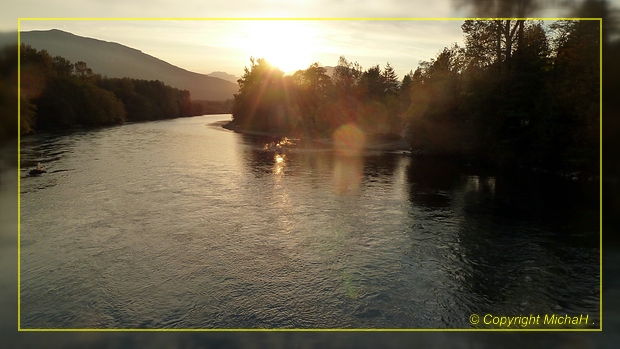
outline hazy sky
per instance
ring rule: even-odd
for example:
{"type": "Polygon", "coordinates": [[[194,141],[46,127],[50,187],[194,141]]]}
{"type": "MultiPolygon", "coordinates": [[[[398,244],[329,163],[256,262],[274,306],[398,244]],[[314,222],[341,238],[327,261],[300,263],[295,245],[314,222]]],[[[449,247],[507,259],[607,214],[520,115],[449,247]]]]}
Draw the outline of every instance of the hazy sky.
{"type": "Polygon", "coordinates": [[[242,74],[244,66],[250,66],[249,57],[263,57],[286,72],[305,68],[314,62],[332,66],[337,64],[339,56],[344,55],[348,60],[359,62],[365,69],[377,63],[383,67],[389,61],[401,77],[410,70],[416,68],[420,60],[428,60],[444,47],[456,42],[462,42],[461,21],[307,21],[297,20],[257,21],[187,20],[179,21],[158,20],[154,21],[22,21],[21,26],[22,31],[56,28],[82,36],[117,42],[140,50],[170,63],[195,72],[208,73],[215,71],[225,71],[238,76],[242,74]]]}
{"type": "MultiPolygon", "coordinates": [[[[203,73],[223,71],[240,76],[250,57],[264,57],[287,72],[305,68],[315,61],[323,65],[336,66],[339,56],[344,55],[348,60],[359,62],[364,69],[376,64],[382,67],[389,61],[401,78],[410,70],[415,70],[421,60],[428,60],[436,56],[439,50],[456,42],[462,45],[461,20],[449,21],[215,21],[211,20],[97,21],[38,20],[21,22],[21,30],[61,29],[78,35],[116,42],[134,48],[188,70],[203,73]]],[[[16,30],[17,18],[86,17],[102,18],[119,17],[176,17],[180,18],[265,17],[347,17],[414,17],[418,18],[439,17],[464,17],[468,15],[467,8],[457,8],[455,0],[391,0],[375,1],[353,0],[287,1],[277,0],[241,0],[212,2],[201,0],[170,1],[152,0],[147,2],[131,0],[68,0],[55,2],[36,0],[5,0],[0,15],[0,31],[16,30]]],[[[559,16],[561,11],[553,9],[537,13],[540,16],[559,16]]]]}

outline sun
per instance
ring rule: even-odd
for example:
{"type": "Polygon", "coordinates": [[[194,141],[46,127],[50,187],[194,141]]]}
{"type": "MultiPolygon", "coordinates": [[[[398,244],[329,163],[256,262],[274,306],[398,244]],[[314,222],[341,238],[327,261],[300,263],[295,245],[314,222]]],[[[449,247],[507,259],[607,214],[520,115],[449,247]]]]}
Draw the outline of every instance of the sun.
{"type": "Polygon", "coordinates": [[[316,49],[314,42],[315,34],[315,29],[306,22],[302,21],[288,20],[264,20],[262,21],[249,21],[246,25],[246,36],[247,40],[245,44],[247,48],[249,56],[257,58],[264,58],[271,64],[281,69],[286,73],[292,73],[300,69],[305,69],[313,63],[313,59],[316,49]]]}

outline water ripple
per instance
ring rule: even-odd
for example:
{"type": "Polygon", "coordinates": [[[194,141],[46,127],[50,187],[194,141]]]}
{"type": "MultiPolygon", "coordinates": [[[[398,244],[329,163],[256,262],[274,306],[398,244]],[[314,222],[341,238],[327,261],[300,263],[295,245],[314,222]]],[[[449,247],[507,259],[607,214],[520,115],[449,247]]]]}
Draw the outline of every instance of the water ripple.
{"type": "Polygon", "coordinates": [[[208,116],[137,124],[73,133],[24,137],[22,144],[21,219],[22,274],[21,325],[25,328],[397,328],[467,327],[470,313],[490,312],[510,314],[556,312],[587,313],[598,322],[598,213],[572,197],[571,187],[545,186],[514,178],[464,172],[458,165],[444,160],[411,158],[397,154],[370,153],[343,157],[324,145],[314,148],[300,143],[222,132],[212,124],[230,116],[208,116]],[[39,177],[27,177],[27,170],[41,161],[50,171],[39,177]],[[539,199],[547,210],[541,216],[539,199]]]}

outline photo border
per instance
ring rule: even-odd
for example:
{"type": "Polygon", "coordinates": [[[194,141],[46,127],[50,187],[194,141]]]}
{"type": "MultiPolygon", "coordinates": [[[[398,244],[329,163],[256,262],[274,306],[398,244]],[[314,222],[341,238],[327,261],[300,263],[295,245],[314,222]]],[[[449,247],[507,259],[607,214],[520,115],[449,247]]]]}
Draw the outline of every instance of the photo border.
{"type": "Polygon", "coordinates": [[[19,17],[17,31],[18,36],[17,47],[18,76],[17,131],[18,155],[17,159],[18,171],[18,180],[17,184],[18,204],[17,210],[18,214],[17,269],[18,274],[17,311],[17,326],[18,332],[514,332],[602,332],[603,324],[602,270],[603,266],[602,249],[602,181],[603,144],[602,139],[602,86],[603,23],[602,18],[583,18],[561,17],[554,18],[540,17],[515,18],[509,17],[469,17],[453,18],[439,17],[435,18],[389,17],[330,18],[312,17],[253,17],[211,18],[207,17],[175,18],[143,17],[144,18],[120,17],[111,18],[65,17],[19,17]],[[528,20],[557,21],[562,20],[599,21],[599,146],[600,150],[599,167],[599,291],[599,328],[594,328],[341,328],[337,329],[323,328],[189,328],[43,328],[21,328],[21,193],[21,25],[21,21],[251,21],[249,20],[274,21],[454,21],[477,20],[528,20]]]}

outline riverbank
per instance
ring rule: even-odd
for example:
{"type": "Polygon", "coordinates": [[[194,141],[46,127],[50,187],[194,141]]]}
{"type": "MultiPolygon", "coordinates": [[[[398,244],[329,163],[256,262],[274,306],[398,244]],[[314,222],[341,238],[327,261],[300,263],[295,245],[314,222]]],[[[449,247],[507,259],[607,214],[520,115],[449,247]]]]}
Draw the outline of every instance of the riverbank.
{"type": "MultiPolygon", "coordinates": [[[[495,173],[501,172],[506,173],[520,173],[524,174],[529,173],[535,175],[554,177],[565,181],[578,182],[587,187],[587,192],[590,193],[589,197],[598,197],[598,187],[593,187],[600,182],[600,173],[587,173],[575,170],[571,171],[550,170],[533,167],[528,167],[505,163],[500,164],[482,160],[474,157],[461,154],[442,154],[420,149],[411,149],[409,144],[405,139],[395,137],[395,135],[372,135],[363,148],[366,151],[395,152],[401,152],[406,155],[414,157],[430,157],[449,158],[467,168],[474,168],[485,171],[495,173]]],[[[334,140],[330,138],[313,138],[309,137],[305,138],[299,135],[274,132],[259,131],[241,128],[236,126],[229,121],[222,121],[215,124],[229,130],[239,133],[261,137],[280,138],[286,138],[298,140],[297,144],[313,146],[328,147],[334,146],[334,140]]]]}
{"type": "MultiPolygon", "coordinates": [[[[305,138],[298,135],[274,132],[259,131],[241,128],[229,122],[222,122],[221,127],[239,133],[250,135],[268,137],[298,139],[302,142],[311,143],[317,143],[326,146],[334,146],[334,141],[330,138],[305,138]]],[[[411,148],[407,141],[401,138],[396,140],[386,140],[381,137],[373,137],[371,136],[369,141],[365,142],[364,150],[385,151],[387,152],[392,151],[401,151],[410,152],[411,148]]]]}

